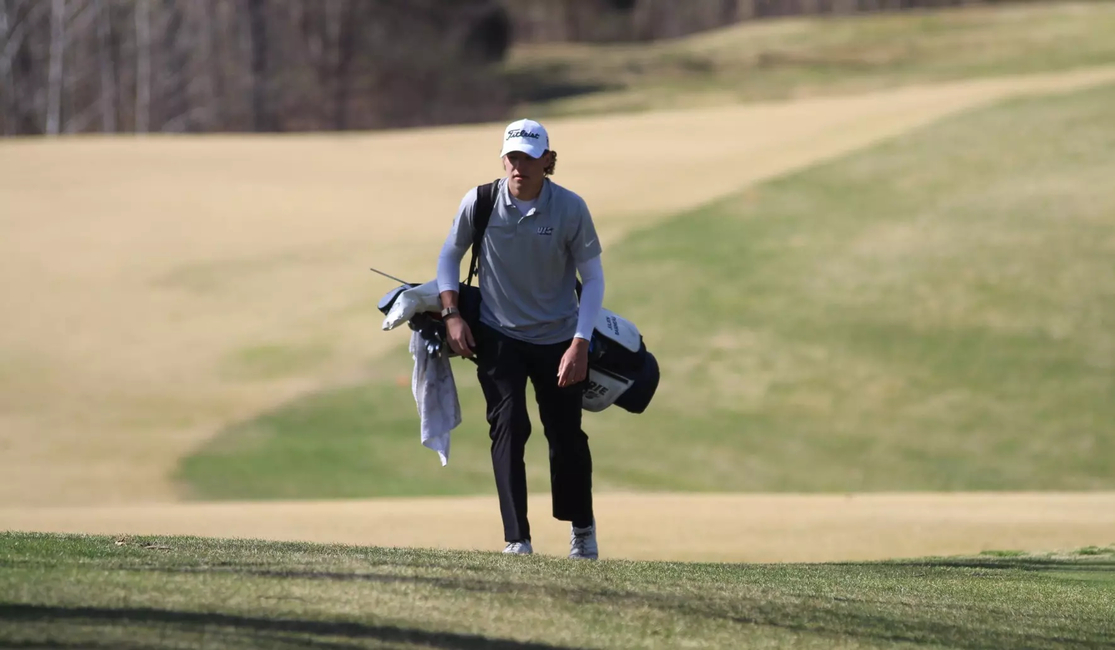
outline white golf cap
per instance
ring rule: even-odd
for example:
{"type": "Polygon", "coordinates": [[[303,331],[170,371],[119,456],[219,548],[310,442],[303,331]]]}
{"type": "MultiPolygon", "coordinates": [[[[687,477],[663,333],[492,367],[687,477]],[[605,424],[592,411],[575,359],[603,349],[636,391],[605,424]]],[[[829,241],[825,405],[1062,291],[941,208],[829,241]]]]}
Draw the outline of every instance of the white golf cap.
{"type": "Polygon", "coordinates": [[[510,152],[515,151],[523,152],[534,158],[540,158],[545,151],[549,149],[549,140],[547,131],[540,123],[527,119],[522,119],[509,124],[505,130],[503,147],[500,156],[501,158],[510,152]]]}

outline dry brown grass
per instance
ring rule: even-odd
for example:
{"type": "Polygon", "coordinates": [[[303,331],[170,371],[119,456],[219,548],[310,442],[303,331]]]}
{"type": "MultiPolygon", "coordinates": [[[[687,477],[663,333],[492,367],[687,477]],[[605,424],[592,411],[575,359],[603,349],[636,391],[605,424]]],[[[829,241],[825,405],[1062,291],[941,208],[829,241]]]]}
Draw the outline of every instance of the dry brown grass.
{"type": "MultiPolygon", "coordinates": [[[[39,505],[166,501],[176,495],[166,476],[179,458],[223,427],[307,391],[369,373],[368,360],[404,344],[402,334],[382,334],[374,302],[388,285],[366,271],[369,264],[422,281],[432,276],[436,252],[465,188],[496,177],[499,124],[345,136],[92,138],[0,142],[0,305],[0,504],[39,505]]],[[[1115,79],[1115,68],[1065,74],[967,82],[850,97],[585,119],[552,120],[548,125],[561,158],[557,180],[583,194],[596,215],[606,245],[653,218],[717,198],[748,184],[854,149],[966,108],[1023,92],[1066,90],[1115,79]]]]}
{"type": "MultiPolygon", "coordinates": [[[[1006,494],[740,495],[600,494],[595,501],[603,557],[654,560],[779,562],[847,561],[980,553],[989,550],[1049,551],[1094,545],[1105,546],[1115,541],[1115,493],[1067,494],[1006,494]]],[[[174,534],[331,542],[367,545],[496,550],[502,547],[498,507],[494,497],[388,499],[351,501],[139,505],[91,508],[0,508],[0,529],[99,534],[174,534]]],[[[568,525],[550,519],[548,495],[537,495],[530,503],[535,551],[556,556],[568,552],[568,525]]]]}

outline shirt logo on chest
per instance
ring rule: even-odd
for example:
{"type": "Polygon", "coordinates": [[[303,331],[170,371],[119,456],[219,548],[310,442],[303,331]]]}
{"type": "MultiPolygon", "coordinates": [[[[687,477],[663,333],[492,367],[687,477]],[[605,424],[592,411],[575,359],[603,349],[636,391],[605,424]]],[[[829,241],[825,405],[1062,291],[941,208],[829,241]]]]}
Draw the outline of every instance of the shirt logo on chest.
{"type": "Polygon", "coordinates": [[[546,226],[544,227],[537,227],[537,235],[550,236],[553,234],[553,226],[546,226]]]}

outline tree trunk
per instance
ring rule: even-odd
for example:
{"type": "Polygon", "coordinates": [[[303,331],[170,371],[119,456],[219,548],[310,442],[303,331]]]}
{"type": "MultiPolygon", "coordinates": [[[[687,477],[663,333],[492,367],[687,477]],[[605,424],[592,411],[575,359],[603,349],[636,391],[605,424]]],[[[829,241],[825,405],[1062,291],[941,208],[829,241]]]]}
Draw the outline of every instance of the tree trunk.
{"type": "Polygon", "coordinates": [[[19,8],[18,3],[13,0],[0,0],[0,89],[4,104],[3,122],[5,135],[13,135],[17,132],[16,125],[18,120],[15,81],[12,64],[15,52],[19,47],[19,43],[15,41],[16,35],[15,25],[19,8]]]}
{"type": "Polygon", "coordinates": [[[205,110],[205,116],[211,126],[220,129],[228,129],[233,121],[229,116],[231,112],[228,105],[232,97],[240,95],[229,91],[229,87],[233,85],[227,75],[227,61],[234,56],[237,49],[235,23],[229,16],[230,7],[222,0],[210,0],[211,4],[210,20],[206,21],[208,56],[205,67],[210,81],[211,99],[205,110]]]}
{"type": "Polygon", "coordinates": [[[268,46],[266,24],[266,10],[263,0],[248,0],[249,28],[251,43],[251,64],[252,109],[255,131],[271,131],[275,130],[268,103],[269,93],[268,46]]]}
{"type": "Polygon", "coordinates": [[[200,91],[192,109],[198,129],[203,131],[212,126],[213,106],[215,102],[215,81],[211,63],[213,56],[213,34],[217,17],[214,12],[207,12],[209,3],[207,1],[200,9],[203,13],[196,23],[198,44],[197,51],[197,59],[200,63],[196,66],[197,73],[200,77],[200,91]]]}
{"type": "Polygon", "coordinates": [[[334,126],[339,132],[348,128],[348,106],[351,88],[351,63],[354,51],[356,12],[357,1],[349,0],[342,18],[338,38],[338,57],[336,73],[336,81],[334,101],[334,126]]]}
{"type": "Polygon", "coordinates": [[[719,26],[734,24],[739,18],[739,0],[721,0],[719,16],[719,26]]]}
{"type": "Polygon", "coordinates": [[[114,133],[116,129],[116,81],[115,60],[112,54],[111,40],[112,38],[110,9],[106,4],[105,0],[97,0],[96,8],[98,25],[98,55],[100,71],[100,107],[102,127],[102,133],[114,133]]]}
{"type": "Polygon", "coordinates": [[[150,115],[151,81],[150,38],[150,0],[138,0],[135,9],[136,43],[136,87],[135,132],[144,133],[148,131],[150,115]]]}
{"type": "Polygon", "coordinates": [[[580,33],[578,21],[577,0],[563,0],[561,4],[563,16],[562,22],[564,27],[563,40],[571,41],[575,41],[579,40],[580,33]]]}
{"type": "Polygon", "coordinates": [[[160,121],[159,130],[166,131],[180,131],[187,128],[189,121],[190,104],[188,94],[188,52],[193,44],[188,41],[188,30],[184,25],[184,18],[179,3],[174,0],[163,0],[161,14],[165,17],[159,40],[165,53],[160,70],[160,83],[158,92],[160,121]]]}
{"type": "Polygon", "coordinates": [[[13,84],[11,102],[15,123],[12,131],[17,134],[42,134],[44,122],[41,118],[45,107],[45,75],[38,74],[43,67],[43,59],[49,58],[41,53],[42,47],[35,47],[37,39],[25,37],[32,33],[39,20],[49,21],[50,4],[43,2],[31,3],[24,12],[20,13],[21,2],[12,2],[16,21],[10,35],[6,50],[10,57],[11,73],[13,84]]]}
{"type": "Polygon", "coordinates": [[[48,81],[48,98],[45,131],[46,135],[56,135],[60,132],[61,118],[61,108],[63,77],[63,59],[65,52],[65,0],[53,0],[51,14],[51,30],[48,81]]]}

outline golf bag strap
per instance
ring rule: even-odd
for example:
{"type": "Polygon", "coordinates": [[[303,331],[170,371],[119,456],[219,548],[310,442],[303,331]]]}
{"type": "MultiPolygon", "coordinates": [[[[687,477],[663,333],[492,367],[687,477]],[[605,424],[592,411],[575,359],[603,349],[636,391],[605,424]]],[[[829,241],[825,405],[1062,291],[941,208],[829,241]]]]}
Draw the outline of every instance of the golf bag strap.
{"type": "Polygon", "coordinates": [[[479,263],[479,253],[485,231],[493,211],[500,181],[498,179],[488,184],[477,186],[477,199],[474,210],[473,239],[471,250],[471,257],[466,284],[471,285],[474,278],[478,275],[479,263]]]}
{"type": "MultiPolygon", "coordinates": [[[[479,253],[486,228],[490,220],[491,214],[495,206],[495,202],[498,191],[500,180],[498,179],[488,184],[477,186],[477,199],[474,210],[473,239],[471,250],[471,256],[466,284],[471,285],[474,278],[478,275],[479,265],[479,253]]],[[[579,300],[582,290],[582,283],[577,278],[575,289],[579,300]]]]}

